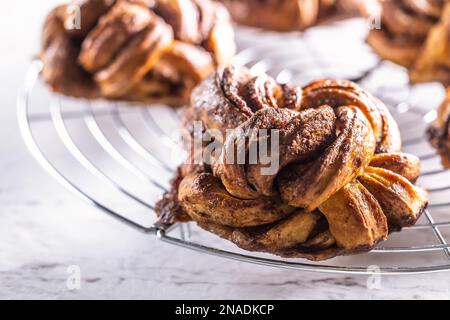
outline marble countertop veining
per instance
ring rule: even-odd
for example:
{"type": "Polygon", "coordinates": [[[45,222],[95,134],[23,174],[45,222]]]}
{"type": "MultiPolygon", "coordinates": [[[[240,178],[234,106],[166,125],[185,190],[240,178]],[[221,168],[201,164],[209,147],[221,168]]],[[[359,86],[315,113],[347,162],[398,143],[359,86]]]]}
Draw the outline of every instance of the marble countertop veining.
{"type": "Polygon", "coordinates": [[[15,107],[16,94],[30,60],[37,48],[39,27],[45,14],[57,1],[31,1],[21,0],[2,3],[1,20],[3,24],[0,30],[2,61],[0,73],[0,151],[0,168],[2,172],[0,182],[0,299],[91,299],[95,298],[114,299],[126,298],[135,299],[308,299],[450,299],[450,272],[425,275],[382,277],[379,289],[370,291],[367,286],[368,277],[312,273],[277,269],[241,263],[201,254],[159,242],[150,236],[142,235],[106,217],[96,209],[82,202],[60,186],[40,168],[24,146],[18,130],[15,107]],[[79,288],[70,281],[78,270],[82,279],[79,288]]]}

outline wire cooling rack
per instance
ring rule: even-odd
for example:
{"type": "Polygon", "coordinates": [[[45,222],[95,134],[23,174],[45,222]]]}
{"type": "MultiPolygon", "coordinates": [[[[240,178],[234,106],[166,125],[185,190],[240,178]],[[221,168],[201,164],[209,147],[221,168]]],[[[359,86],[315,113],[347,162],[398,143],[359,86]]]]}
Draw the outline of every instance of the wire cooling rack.
{"type": "Polygon", "coordinates": [[[429,190],[431,201],[427,210],[416,225],[393,235],[370,253],[346,257],[340,257],[324,262],[314,263],[299,259],[285,259],[266,254],[250,253],[237,248],[232,244],[200,229],[193,223],[177,224],[167,229],[162,228],[155,219],[154,204],[169,187],[169,181],[183,155],[177,139],[178,117],[176,110],[161,106],[144,106],[137,104],[74,99],[50,93],[38,77],[43,66],[40,61],[33,61],[26,75],[23,91],[18,100],[18,117],[21,131],[29,149],[44,169],[64,186],[80,198],[122,222],[142,232],[153,235],[164,242],[222,257],[262,265],[309,271],[360,274],[403,274],[426,273],[450,270],[450,172],[441,167],[439,157],[426,141],[425,132],[427,126],[436,116],[435,109],[443,96],[443,89],[436,85],[409,86],[406,71],[387,62],[379,61],[363,43],[364,29],[359,21],[312,29],[304,34],[295,33],[282,35],[245,28],[238,29],[238,43],[241,49],[235,60],[236,64],[249,66],[254,72],[267,72],[281,82],[295,82],[304,84],[314,79],[327,77],[352,79],[368,89],[387,104],[400,126],[404,143],[404,151],[418,155],[422,162],[422,176],[418,183],[429,190]]]}

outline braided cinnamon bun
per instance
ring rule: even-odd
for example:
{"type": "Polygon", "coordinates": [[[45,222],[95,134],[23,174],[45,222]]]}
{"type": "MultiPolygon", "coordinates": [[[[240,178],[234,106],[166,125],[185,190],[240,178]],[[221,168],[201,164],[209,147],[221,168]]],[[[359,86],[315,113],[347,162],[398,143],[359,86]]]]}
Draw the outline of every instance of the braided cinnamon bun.
{"type": "Polygon", "coordinates": [[[428,130],[428,136],[431,143],[438,151],[441,157],[442,163],[446,168],[450,168],[450,87],[447,88],[446,97],[444,101],[438,109],[437,113],[437,117],[435,121],[428,130]]]}
{"type": "Polygon", "coordinates": [[[364,13],[366,10],[366,4],[365,0],[243,0],[219,0],[226,5],[235,21],[240,24],[278,31],[288,31],[303,30],[339,14],[351,14],[364,13]]]}
{"type": "Polygon", "coordinates": [[[75,0],[70,4],[57,7],[48,16],[43,29],[42,49],[40,56],[44,66],[42,76],[54,91],[75,97],[119,99],[146,102],[159,102],[171,105],[180,105],[188,102],[190,93],[195,86],[219,65],[229,62],[234,54],[235,47],[228,13],[222,5],[208,0],[75,0]]]}
{"type": "MultiPolygon", "coordinates": [[[[157,210],[160,220],[168,224],[178,221],[195,220],[199,226],[233,242],[243,249],[266,252],[285,257],[301,257],[314,260],[321,260],[341,255],[367,251],[383,240],[387,239],[388,233],[414,224],[428,203],[427,192],[414,185],[420,173],[418,157],[400,152],[401,144],[399,129],[384,104],[354,83],[348,81],[322,80],[314,82],[303,88],[279,84],[267,75],[255,76],[245,68],[237,69],[229,67],[212,75],[194,90],[189,108],[184,113],[184,124],[192,136],[196,134],[188,124],[200,120],[206,135],[209,129],[226,134],[221,151],[212,154],[209,161],[198,163],[192,161],[197,155],[192,152],[190,162],[180,167],[177,178],[173,181],[173,189],[158,203],[157,210]],[[248,135],[252,130],[270,132],[268,136],[257,136],[253,142],[269,141],[273,146],[275,131],[278,138],[278,147],[269,154],[279,159],[274,171],[268,171],[267,161],[250,162],[252,142],[241,143],[240,137],[248,135]],[[246,161],[240,162],[229,155],[240,153],[246,161]]],[[[209,146],[203,145],[202,153],[209,146]]]]}

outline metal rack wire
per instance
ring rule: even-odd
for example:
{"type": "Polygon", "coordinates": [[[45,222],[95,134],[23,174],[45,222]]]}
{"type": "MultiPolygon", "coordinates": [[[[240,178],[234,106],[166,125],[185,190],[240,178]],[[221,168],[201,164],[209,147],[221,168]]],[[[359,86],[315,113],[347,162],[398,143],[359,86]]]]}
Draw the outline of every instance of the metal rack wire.
{"type": "Polygon", "coordinates": [[[168,182],[181,158],[182,151],[177,143],[176,134],[179,119],[175,110],[161,106],[146,107],[128,103],[78,100],[50,94],[38,78],[42,67],[40,61],[33,61],[26,75],[23,91],[18,100],[18,117],[21,131],[27,146],[43,168],[64,186],[80,198],[122,222],[142,232],[153,235],[164,242],[222,257],[262,265],[309,271],[360,274],[405,274],[437,272],[450,270],[450,173],[441,167],[438,155],[427,143],[424,134],[427,124],[435,118],[434,110],[442,95],[442,89],[435,85],[413,86],[408,85],[404,69],[379,60],[361,43],[361,37],[346,37],[352,41],[337,49],[333,32],[344,34],[353,26],[344,25],[331,28],[319,28],[303,34],[280,35],[267,33],[256,35],[260,42],[255,44],[255,29],[242,29],[238,40],[242,49],[234,63],[250,66],[255,72],[262,71],[267,72],[282,82],[291,81],[305,83],[312,79],[327,77],[349,78],[359,82],[388,104],[402,131],[405,151],[418,155],[422,159],[423,173],[419,183],[429,190],[431,198],[430,206],[417,225],[392,235],[388,241],[369,253],[350,257],[340,257],[320,264],[297,259],[284,259],[265,254],[251,253],[238,249],[229,243],[200,230],[193,224],[177,224],[166,230],[155,220],[153,212],[155,202],[168,187],[168,182]],[[354,52],[358,60],[349,58],[349,52],[354,52]],[[328,31],[328,38],[323,38],[328,31]]]}

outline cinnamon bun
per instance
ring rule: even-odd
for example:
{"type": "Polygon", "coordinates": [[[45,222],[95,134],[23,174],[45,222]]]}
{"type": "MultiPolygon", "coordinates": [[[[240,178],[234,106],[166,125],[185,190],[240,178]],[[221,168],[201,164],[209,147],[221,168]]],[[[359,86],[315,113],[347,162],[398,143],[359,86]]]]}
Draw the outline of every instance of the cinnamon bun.
{"type": "MultiPolygon", "coordinates": [[[[184,125],[190,135],[196,134],[189,124],[196,121],[202,123],[204,135],[210,130],[224,134],[222,149],[200,164],[192,160],[198,155],[192,153],[189,162],[180,167],[172,189],[156,207],[161,220],[169,224],[178,221],[193,220],[201,227],[231,241],[243,249],[266,252],[285,257],[299,257],[315,260],[368,251],[380,242],[387,239],[389,233],[414,224],[427,205],[428,199],[426,191],[414,185],[420,173],[418,157],[401,152],[401,141],[398,127],[383,103],[351,81],[320,80],[303,87],[279,84],[267,75],[253,75],[248,69],[228,67],[214,73],[194,90],[190,105],[184,112],[184,125]],[[272,146],[277,142],[277,147],[269,154],[277,158],[277,165],[269,171],[267,162],[260,160],[251,163],[251,139],[242,141],[252,130],[269,133],[264,136],[257,135],[253,142],[269,141],[272,146]],[[245,161],[240,163],[237,156],[240,151],[245,161]]],[[[209,145],[202,145],[203,153],[209,145]]]]}
{"type": "Polygon", "coordinates": [[[76,97],[118,99],[147,102],[165,103],[171,105],[181,105],[187,103],[192,89],[219,65],[228,63],[234,53],[235,48],[232,28],[227,11],[221,4],[208,0],[79,0],[56,8],[48,15],[43,29],[41,57],[43,64],[43,78],[56,92],[76,97]]]}
{"type": "Polygon", "coordinates": [[[366,1],[362,0],[219,0],[226,5],[235,21],[240,24],[278,31],[287,31],[304,30],[309,27],[338,16],[347,16],[367,13],[367,8],[366,1]]]}

